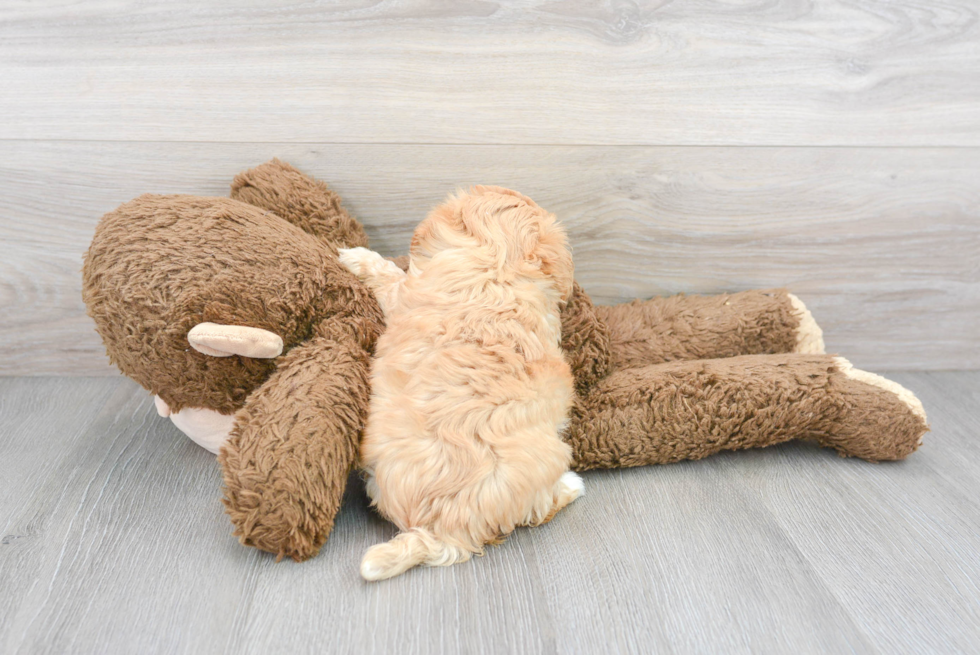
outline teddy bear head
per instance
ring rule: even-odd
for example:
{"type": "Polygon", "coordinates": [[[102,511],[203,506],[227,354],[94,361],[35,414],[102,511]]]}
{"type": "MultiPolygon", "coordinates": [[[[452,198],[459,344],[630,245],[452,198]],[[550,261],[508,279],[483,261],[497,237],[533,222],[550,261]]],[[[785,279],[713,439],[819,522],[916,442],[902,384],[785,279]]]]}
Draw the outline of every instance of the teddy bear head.
{"type": "MultiPolygon", "coordinates": [[[[380,309],[370,293],[337,260],[335,247],[262,208],[233,199],[213,197],[144,195],[105,215],[99,223],[83,267],[83,298],[112,363],[178,412],[183,407],[204,407],[228,415],[242,406],[247,396],[271,374],[276,365],[276,356],[309,339],[320,322],[340,314],[381,323],[380,309]],[[188,339],[202,325],[238,327],[254,335],[268,335],[273,344],[230,346],[221,353],[188,339]]],[[[224,344],[241,341],[237,332],[225,337],[224,344]]]]}

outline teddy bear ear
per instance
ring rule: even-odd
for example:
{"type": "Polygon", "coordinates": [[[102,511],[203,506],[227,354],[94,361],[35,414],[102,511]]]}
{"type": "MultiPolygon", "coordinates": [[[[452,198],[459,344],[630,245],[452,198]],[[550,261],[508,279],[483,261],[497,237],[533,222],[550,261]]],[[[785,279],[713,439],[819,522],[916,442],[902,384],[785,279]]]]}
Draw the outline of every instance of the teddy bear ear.
{"type": "Polygon", "coordinates": [[[281,337],[267,330],[245,326],[227,325],[205,322],[194,326],[188,333],[188,341],[194,349],[209,356],[224,357],[235,355],[254,358],[275,358],[283,352],[283,341],[281,337]]]}

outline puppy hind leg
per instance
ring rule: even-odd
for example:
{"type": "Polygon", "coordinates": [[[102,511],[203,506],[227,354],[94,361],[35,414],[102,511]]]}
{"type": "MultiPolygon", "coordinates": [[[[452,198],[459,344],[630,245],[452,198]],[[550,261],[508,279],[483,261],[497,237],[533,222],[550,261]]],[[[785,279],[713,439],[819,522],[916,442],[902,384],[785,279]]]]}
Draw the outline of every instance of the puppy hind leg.
{"type": "Polygon", "coordinates": [[[542,525],[552,520],[559,511],[584,494],[584,482],[579,475],[571,471],[567,471],[557,481],[552,492],[552,503],[548,512],[542,517],[532,515],[525,524],[533,527],[542,525]]]}
{"type": "Polygon", "coordinates": [[[560,477],[556,486],[555,499],[555,511],[558,511],[583,495],[584,495],[584,482],[580,476],[576,473],[571,471],[567,471],[560,477]]]}
{"type": "Polygon", "coordinates": [[[469,560],[472,554],[465,550],[438,540],[430,531],[418,527],[397,535],[387,543],[375,545],[367,550],[361,564],[360,573],[365,580],[372,581],[382,580],[396,576],[421,563],[430,566],[446,566],[469,560]]]}

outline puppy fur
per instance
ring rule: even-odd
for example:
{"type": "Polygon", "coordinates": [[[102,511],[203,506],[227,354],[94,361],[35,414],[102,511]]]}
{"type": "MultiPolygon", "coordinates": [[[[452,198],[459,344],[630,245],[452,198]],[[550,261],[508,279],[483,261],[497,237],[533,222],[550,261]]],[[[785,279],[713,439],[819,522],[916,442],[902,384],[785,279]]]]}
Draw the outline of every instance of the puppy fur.
{"type": "Polygon", "coordinates": [[[369,548],[360,567],[364,579],[377,580],[395,576],[418,564],[447,565],[467,560],[521,525],[540,525],[583,492],[582,480],[569,471],[572,454],[560,435],[573,401],[573,375],[562,357],[559,312],[573,290],[573,266],[565,234],[555,217],[524,196],[502,188],[481,186],[451,197],[430,213],[414,232],[407,273],[366,248],[340,250],[340,260],[374,291],[385,313],[387,329],[379,339],[372,367],[370,412],[359,452],[369,494],[378,510],[402,531],[392,541],[369,548]]]}

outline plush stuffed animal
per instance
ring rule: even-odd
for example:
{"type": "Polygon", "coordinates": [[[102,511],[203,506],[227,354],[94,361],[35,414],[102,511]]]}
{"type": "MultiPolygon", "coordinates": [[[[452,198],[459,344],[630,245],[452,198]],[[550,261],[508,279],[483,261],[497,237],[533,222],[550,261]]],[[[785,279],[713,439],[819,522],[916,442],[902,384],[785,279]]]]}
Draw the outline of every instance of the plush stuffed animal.
{"type": "MultiPolygon", "coordinates": [[[[328,536],[356,455],[369,398],[368,367],[373,346],[384,325],[378,304],[365,287],[337,261],[337,248],[368,245],[361,225],[347,214],[335,193],[285,163],[274,160],[235,177],[230,198],[144,195],[103,216],[85,259],[83,297],[112,362],[156,396],[157,407],[185,432],[219,455],[225,481],[224,501],[241,543],[300,561],[315,555],[328,536]]],[[[842,454],[874,461],[901,459],[916,449],[928,428],[922,406],[911,392],[879,376],[852,368],[845,359],[824,354],[821,332],[802,302],[784,290],[752,291],[709,297],[679,296],[597,307],[577,285],[562,315],[563,347],[576,379],[577,398],[565,438],[573,448],[575,469],[626,467],[700,458],[722,450],[765,446],[807,437],[842,454]]]]}

